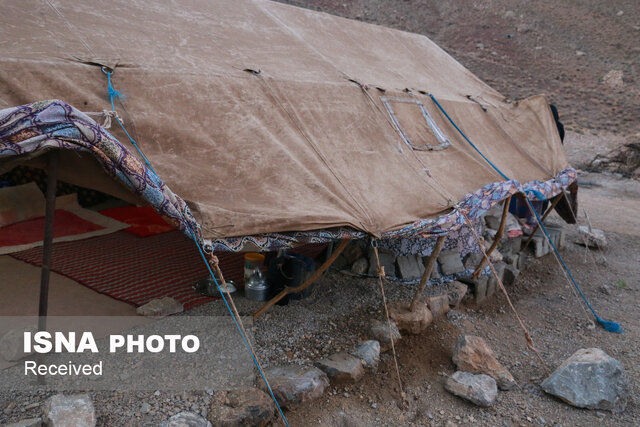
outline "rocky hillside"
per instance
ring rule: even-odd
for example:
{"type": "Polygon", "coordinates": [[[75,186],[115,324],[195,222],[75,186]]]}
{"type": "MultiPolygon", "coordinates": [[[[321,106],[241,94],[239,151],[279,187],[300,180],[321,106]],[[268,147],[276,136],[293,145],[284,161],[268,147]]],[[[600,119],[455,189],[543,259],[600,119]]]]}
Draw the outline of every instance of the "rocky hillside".
{"type": "Polygon", "coordinates": [[[544,92],[557,105],[568,130],[597,132],[606,131],[624,136],[629,143],[640,139],[640,9],[636,0],[567,0],[560,2],[553,0],[447,0],[285,0],[286,3],[421,34],[428,36],[486,82],[508,97],[517,99],[544,92]]]}

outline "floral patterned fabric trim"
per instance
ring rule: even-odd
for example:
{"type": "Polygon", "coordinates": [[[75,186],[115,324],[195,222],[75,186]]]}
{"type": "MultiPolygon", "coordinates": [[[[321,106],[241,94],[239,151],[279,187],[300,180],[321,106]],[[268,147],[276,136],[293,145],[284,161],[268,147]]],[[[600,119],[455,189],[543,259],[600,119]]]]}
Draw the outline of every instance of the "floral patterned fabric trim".
{"type": "Polygon", "coordinates": [[[138,197],[144,200],[173,225],[187,234],[189,228],[200,238],[200,227],[191,214],[185,202],[170,190],[154,172],[149,169],[131,152],[107,131],[86,115],[63,101],[48,100],[0,110],[0,161],[14,156],[34,154],[54,149],[62,149],[89,152],[95,157],[109,176],[122,184],[138,197]]]}

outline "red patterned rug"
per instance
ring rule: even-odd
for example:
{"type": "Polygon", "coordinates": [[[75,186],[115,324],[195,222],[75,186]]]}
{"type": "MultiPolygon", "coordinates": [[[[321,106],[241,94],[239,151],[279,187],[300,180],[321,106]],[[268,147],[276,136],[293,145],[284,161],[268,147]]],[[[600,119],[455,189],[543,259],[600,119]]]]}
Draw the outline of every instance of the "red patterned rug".
{"type": "MultiPolygon", "coordinates": [[[[180,232],[175,230],[165,233],[144,237],[140,237],[123,231],[79,241],[55,243],[52,256],[52,270],[96,291],[122,301],[138,306],[146,303],[153,299],[168,296],[184,304],[185,310],[215,299],[197,294],[192,288],[197,280],[208,277],[208,271],[194,243],[180,232]]],[[[221,268],[226,279],[241,282],[243,275],[243,254],[233,253],[222,253],[218,255],[221,268]]],[[[43,248],[39,247],[11,254],[15,258],[37,266],[41,266],[43,248]]],[[[326,245],[305,245],[294,251],[313,257],[318,255],[326,245]]]]}

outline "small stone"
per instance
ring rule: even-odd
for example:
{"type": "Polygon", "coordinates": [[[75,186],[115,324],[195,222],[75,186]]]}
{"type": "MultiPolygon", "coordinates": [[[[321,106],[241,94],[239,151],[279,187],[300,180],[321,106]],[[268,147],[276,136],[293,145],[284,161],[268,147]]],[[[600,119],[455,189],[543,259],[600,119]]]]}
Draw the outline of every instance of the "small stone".
{"type": "MultiPolygon", "coordinates": [[[[280,366],[269,368],[265,370],[265,375],[268,379],[272,390],[278,402],[282,407],[291,409],[300,405],[305,402],[314,400],[320,398],[329,385],[329,381],[326,374],[317,368],[293,365],[291,366],[280,366]]],[[[264,383],[260,386],[266,391],[266,386],[264,383]]]]}
{"type": "Polygon", "coordinates": [[[462,301],[466,295],[468,290],[468,286],[463,283],[458,281],[454,281],[449,284],[449,289],[447,295],[448,295],[449,305],[452,307],[457,307],[462,301]]]}
{"type": "Polygon", "coordinates": [[[425,330],[431,323],[433,319],[432,313],[423,302],[418,302],[415,306],[413,311],[410,310],[410,304],[403,302],[392,302],[388,304],[389,315],[395,322],[400,330],[413,334],[418,334],[425,330]]]}
{"type": "Polygon", "coordinates": [[[18,361],[33,353],[24,353],[24,333],[29,331],[32,335],[39,330],[36,326],[28,328],[22,328],[8,331],[7,333],[0,338],[0,356],[7,361],[11,362],[18,361]]]}
{"type": "Polygon", "coordinates": [[[141,405],[141,407],[140,411],[145,414],[150,412],[151,408],[151,406],[149,403],[145,402],[141,405]]]}
{"type": "Polygon", "coordinates": [[[40,418],[30,418],[13,423],[9,424],[3,424],[3,427],[41,427],[42,425],[42,419],[40,418]]]}
{"type": "Polygon", "coordinates": [[[181,412],[177,414],[170,417],[168,421],[164,423],[163,427],[212,427],[212,423],[198,414],[191,412],[181,412]]]}
{"type": "Polygon", "coordinates": [[[374,402],[374,403],[371,404],[371,406],[373,409],[377,409],[378,408],[378,404],[374,402]]]}
{"type": "Polygon", "coordinates": [[[621,363],[617,360],[609,356],[599,348],[589,348],[578,350],[561,364],[541,385],[544,391],[555,396],[576,407],[620,412],[625,409],[631,393],[628,377],[621,363]]]}
{"type": "Polygon", "coordinates": [[[163,317],[182,312],[183,310],[183,304],[170,297],[165,296],[165,297],[154,299],[147,303],[137,308],[136,312],[138,315],[150,317],[163,317]]]}
{"type": "Polygon", "coordinates": [[[352,272],[356,274],[362,275],[366,273],[369,267],[368,262],[366,258],[360,258],[352,264],[351,269],[352,272]]]}
{"type": "Polygon", "coordinates": [[[255,389],[220,391],[214,393],[207,417],[213,426],[220,427],[242,426],[247,425],[262,427],[267,425],[272,419],[275,413],[275,407],[271,398],[263,390],[255,389]]]}
{"type": "Polygon", "coordinates": [[[380,359],[380,349],[381,351],[380,343],[376,340],[369,340],[362,343],[356,348],[352,354],[361,359],[364,363],[364,367],[376,369],[380,359]]]}
{"type": "Polygon", "coordinates": [[[498,362],[493,351],[481,337],[469,335],[461,335],[457,341],[452,360],[459,370],[468,372],[488,375],[495,379],[501,390],[508,390],[512,388],[516,385],[515,380],[508,370],[498,362]]]}
{"type": "Polygon", "coordinates": [[[68,426],[81,427],[92,427],[96,425],[96,418],[93,403],[88,394],[65,395],[60,394],[50,397],[46,402],[43,409],[43,423],[50,427],[64,427],[68,426]]]}
{"type": "Polygon", "coordinates": [[[580,50],[576,50],[576,56],[583,56],[587,54],[585,52],[580,50]]]}
{"type": "Polygon", "coordinates": [[[458,273],[463,272],[465,268],[461,260],[459,252],[456,250],[446,250],[448,251],[443,251],[439,254],[438,259],[441,266],[442,273],[444,276],[458,273]]]}
{"type": "Polygon", "coordinates": [[[314,365],[326,373],[330,380],[340,384],[358,382],[364,374],[363,361],[359,358],[346,353],[342,352],[331,355],[327,358],[319,360],[314,365]]]}
{"type": "Polygon", "coordinates": [[[479,406],[487,407],[492,405],[495,401],[497,394],[497,388],[495,380],[490,376],[482,374],[474,374],[467,372],[458,371],[445,380],[445,389],[453,394],[469,401],[479,406]]]}
{"type": "Polygon", "coordinates": [[[603,77],[602,82],[611,88],[620,88],[624,86],[623,75],[623,71],[619,70],[611,70],[603,77]]]}
{"type": "Polygon", "coordinates": [[[439,318],[444,317],[449,310],[449,298],[448,294],[438,295],[439,296],[426,297],[422,300],[427,306],[432,314],[433,318],[439,318]]]}
{"type": "Polygon", "coordinates": [[[391,349],[391,340],[393,339],[394,345],[401,337],[401,335],[398,328],[396,324],[393,320],[390,320],[391,326],[385,321],[373,320],[370,329],[373,338],[379,342],[381,347],[381,353],[391,349]]]}

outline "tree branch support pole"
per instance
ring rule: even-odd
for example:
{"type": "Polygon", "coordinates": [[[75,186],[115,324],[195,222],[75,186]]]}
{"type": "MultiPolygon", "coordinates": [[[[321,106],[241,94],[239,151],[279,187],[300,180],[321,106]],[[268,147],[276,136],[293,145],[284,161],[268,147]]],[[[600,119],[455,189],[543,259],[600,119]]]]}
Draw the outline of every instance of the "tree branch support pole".
{"type": "Polygon", "coordinates": [[[265,313],[270,308],[289,294],[301,292],[316,281],[323,273],[328,268],[329,268],[346,247],[349,242],[347,239],[341,241],[340,245],[333,252],[329,258],[314,272],[310,278],[300,285],[292,288],[286,287],[277,295],[265,304],[253,314],[253,319],[255,320],[265,313]]]}
{"type": "Polygon", "coordinates": [[[43,242],[43,255],[41,271],[41,277],[39,301],[38,322],[38,330],[42,331],[46,330],[47,324],[48,300],[50,273],[54,227],[55,204],[57,180],[58,160],[58,153],[52,150],[48,155],[46,194],[46,201],[45,222],[43,242]]]}
{"type": "Polygon", "coordinates": [[[486,252],[488,258],[482,258],[480,262],[474,271],[472,275],[473,278],[477,278],[480,273],[483,270],[485,262],[498,245],[503,235],[506,222],[508,215],[511,196],[505,199],[501,221],[493,242],[489,249],[486,252]]]}
{"type": "Polygon", "coordinates": [[[420,282],[419,287],[414,296],[410,306],[410,311],[414,311],[415,307],[421,296],[431,275],[437,259],[443,247],[444,243],[446,239],[446,235],[441,235],[443,236],[438,236],[437,240],[425,267],[425,271],[422,277],[420,282]]]}
{"type": "MultiPolygon", "coordinates": [[[[565,197],[563,192],[563,194],[558,195],[547,210],[542,217],[540,222],[544,222],[550,213],[551,213],[562,198],[565,197]]],[[[534,229],[526,241],[522,249],[524,251],[528,246],[533,239],[535,234],[539,228],[539,224],[536,224],[534,229]]],[[[569,199],[567,197],[567,203],[570,205],[569,199]]],[[[575,214],[574,217],[575,219],[575,214]]]]}

